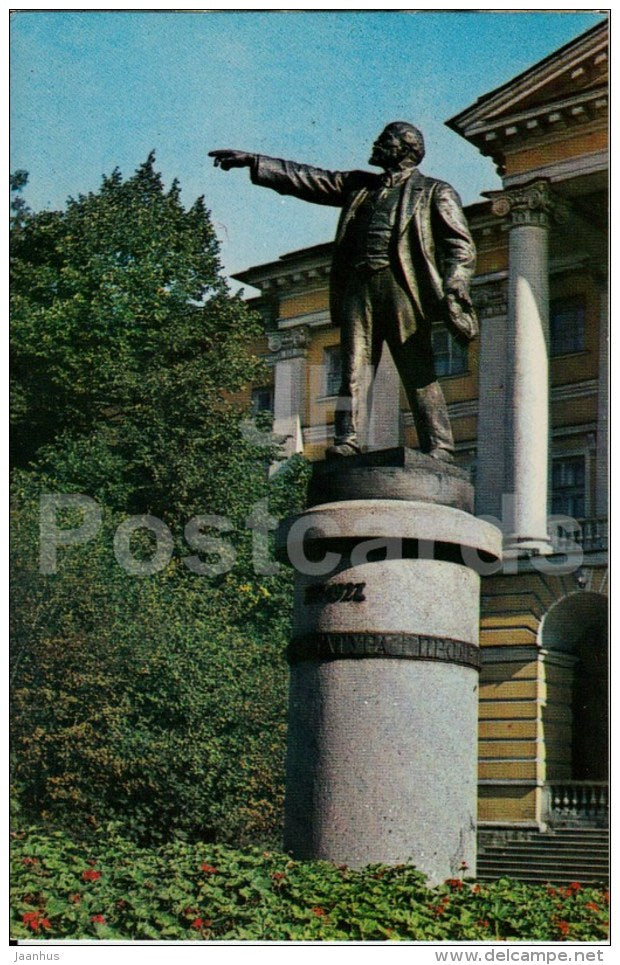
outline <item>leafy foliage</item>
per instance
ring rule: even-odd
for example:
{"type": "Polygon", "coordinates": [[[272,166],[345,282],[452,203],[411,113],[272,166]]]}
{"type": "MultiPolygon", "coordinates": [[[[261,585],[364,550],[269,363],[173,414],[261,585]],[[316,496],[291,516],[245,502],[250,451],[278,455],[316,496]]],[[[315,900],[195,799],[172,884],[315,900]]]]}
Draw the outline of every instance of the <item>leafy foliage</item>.
{"type": "MultiPolygon", "coordinates": [[[[121,817],[134,840],[162,841],[174,831],[205,840],[273,840],[278,831],[282,796],[286,670],[283,658],[290,608],[291,577],[285,570],[269,575],[254,571],[252,533],[245,523],[258,500],[276,517],[290,510],[301,497],[306,469],[302,460],[293,460],[270,480],[264,467],[272,456],[267,424],[252,427],[236,393],[249,382],[262,380],[263,363],[252,351],[260,322],[238,296],[231,296],[219,274],[217,241],[201,198],[187,211],[181,206],[178,184],[165,191],[151,156],[127,181],[115,170],[98,192],[70,200],[65,211],[31,213],[19,197],[12,218],[14,470],[12,514],[13,640],[13,782],[24,816],[84,830],[121,817]],[[97,500],[103,511],[103,525],[94,540],[59,551],[56,574],[39,573],[39,497],[43,493],[82,493],[97,500]],[[112,548],[117,525],[130,513],[153,514],[165,521],[174,535],[174,556],[160,572],[148,577],[129,576],[118,564],[112,548]],[[194,515],[225,515],[232,527],[225,537],[235,552],[234,567],[205,575],[189,571],[182,559],[197,553],[184,542],[184,527],[194,515]]],[[[144,533],[131,544],[136,555],[150,556],[149,538],[144,533]]],[[[12,186],[19,192],[27,182],[24,172],[16,172],[12,186]]],[[[217,563],[218,555],[206,550],[198,553],[199,561],[217,563]]]]}
{"type": "Polygon", "coordinates": [[[218,513],[235,467],[230,446],[244,448],[239,433],[240,412],[229,396],[261,376],[263,363],[251,353],[251,340],[260,333],[260,322],[239,297],[231,297],[219,271],[217,240],[201,197],[185,212],[176,183],[165,192],[152,156],[125,182],[118,170],[104,180],[100,191],[70,200],[65,212],[22,213],[12,232],[12,333],[13,411],[16,463],[24,466],[35,457],[59,482],[82,490],[114,506],[158,514],[193,511],[207,503],[218,513]]]}
{"type": "Polygon", "coordinates": [[[34,830],[15,832],[13,843],[12,937],[184,940],[289,941],[604,941],[608,931],[608,894],[599,889],[581,887],[577,882],[565,889],[521,884],[507,879],[484,885],[456,880],[428,889],[423,875],[411,866],[369,866],[359,871],[319,861],[297,863],[283,855],[252,848],[240,851],[221,845],[192,845],[176,840],[156,850],[139,850],[111,828],[84,846],[59,833],[46,835],[34,830]]]}

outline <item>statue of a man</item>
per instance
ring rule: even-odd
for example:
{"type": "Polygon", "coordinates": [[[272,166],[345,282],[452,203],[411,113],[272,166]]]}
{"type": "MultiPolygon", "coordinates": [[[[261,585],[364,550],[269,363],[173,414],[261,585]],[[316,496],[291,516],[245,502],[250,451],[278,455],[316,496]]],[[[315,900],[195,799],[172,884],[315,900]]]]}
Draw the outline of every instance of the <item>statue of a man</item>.
{"type": "Polygon", "coordinates": [[[436,376],[431,340],[432,322],[442,319],[457,339],[466,342],[477,336],[478,327],[468,288],[475,266],[475,248],[458,195],[449,184],[423,175],[417,168],[425,153],[422,132],[407,122],[388,123],[373,145],[369,164],[383,168],[383,175],[360,170],[333,172],[285,160],[233,150],[210,151],[216,165],[226,169],[249,166],[252,182],[307,201],[342,208],[335,241],[330,284],[330,306],[333,323],[341,328],[342,379],[335,419],[335,444],[327,453],[344,457],[360,452],[358,432],[365,419],[368,390],[366,371],[375,373],[386,341],[408,396],[421,450],[434,458],[448,462],[453,460],[454,443],[444,396],[436,376]]]}

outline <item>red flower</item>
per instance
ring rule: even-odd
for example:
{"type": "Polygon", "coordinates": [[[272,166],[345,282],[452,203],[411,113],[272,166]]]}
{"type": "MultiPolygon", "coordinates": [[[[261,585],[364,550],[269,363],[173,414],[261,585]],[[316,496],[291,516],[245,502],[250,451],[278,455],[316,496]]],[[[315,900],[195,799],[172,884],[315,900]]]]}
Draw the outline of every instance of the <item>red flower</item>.
{"type": "Polygon", "coordinates": [[[312,913],[318,917],[322,917],[327,915],[327,913],[324,908],[320,907],[321,906],[317,906],[312,908],[312,913]]]}
{"type": "Polygon", "coordinates": [[[592,902],[586,902],[585,907],[592,911],[599,912],[600,910],[599,906],[596,903],[592,902]]]}
{"type": "Polygon", "coordinates": [[[566,895],[569,897],[571,893],[575,893],[583,889],[579,882],[572,882],[566,890],[566,895]]]}
{"type": "Polygon", "coordinates": [[[550,896],[554,896],[557,894],[557,890],[553,887],[549,885],[548,885],[546,889],[548,895],[550,896]]]}
{"type": "Polygon", "coordinates": [[[603,899],[605,903],[609,904],[609,891],[605,891],[603,895],[603,899]]]}
{"type": "Polygon", "coordinates": [[[489,921],[485,919],[481,919],[476,922],[477,925],[483,928],[487,929],[491,926],[490,925],[489,921]]]}
{"type": "Polygon", "coordinates": [[[94,923],[99,924],[105,924],[106,922],[105,918],[102,914],[98,914],[91,917],[91,921],[94,923]]]}
{"type": "Polygon", "coordinates": [[[95,881],[101,877],[101,872],[96,870],[90,869],[92,870],[85,870],[82,874],[82,879],[85,881],[95,881]]]}
{"type": "Polygon", "coordinates": [[[284,879],[286,877],[284,872],[276,872],[272,875],[272,879],[275,881],[280,881],[284,879]]]}
{"type": "Polygon", "coordinates": [[[570,929],[570,924],[564,920],[560,920],[555,923],[559,931],[563,936],[567,936],[570,929]]]}
{"type": "Polygon", "coordinates": [[[201,866],[202,871],[208,874],[217,874],[219,873],[217,868],[204,862],[201,866]]]}
{"type": "Polygon", "coordinates": [[[23,864],[26,866],[33,865],[37,865],[38,863],[38,859],[30,857],[25,857],[23,860],[23,864]]]}
{"type": "Polygon", "coordinates": [[[211,925],[211,920],[199,918],[197,918],[192,922],[191,927],[197,930],[204,928],[209,928],[211,925]]]}
{"type": "Polygon", "coordinates": [[[76,904],[80,902],[82,898],[81,894],[79,893],[74,893],[70,895],[69,896],[69,901],[74,904],[76,904]]]}
{"type": "Polygon", "coordinates": [[[462,880],[454,878],[455,879],[446,879],[445,884],[449,887],[454,890],[459,890],[463,888],[463,884],[462,880]]]}
{"type": "Polygon", "coordinates": [[[22,922],[35,932],[39,932],[39,928],[49,929],[52,926],[48,918],[40,918],[40,912],[27,912],[22,915],[22,922]]]}

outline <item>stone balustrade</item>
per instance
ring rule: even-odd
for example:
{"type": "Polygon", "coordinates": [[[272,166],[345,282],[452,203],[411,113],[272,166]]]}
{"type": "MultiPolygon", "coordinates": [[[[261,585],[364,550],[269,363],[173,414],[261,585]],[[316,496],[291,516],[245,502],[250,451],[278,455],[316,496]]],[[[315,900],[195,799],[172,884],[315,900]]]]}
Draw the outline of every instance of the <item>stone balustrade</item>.
{"type": "Polygon", "coordinates": [[[565,781],[563,782],[551,782],[546,785],[547,803],[547,820],[551,825],[582,823],[593,824],[599,826],[607,826],[609,818],[608,782],[599,781],[565,781]]]}
{"type": "Polygon", "coordinates": [[[571,544],[576,543],[580,545],[585,553],[607,551],[608,547],[608,521],[606,517],[592,517],[575,521],[580,528],[571,527],[568,523],[558,528],[552,538],[553,551],[558,553],[566,550],[571,544]]]}

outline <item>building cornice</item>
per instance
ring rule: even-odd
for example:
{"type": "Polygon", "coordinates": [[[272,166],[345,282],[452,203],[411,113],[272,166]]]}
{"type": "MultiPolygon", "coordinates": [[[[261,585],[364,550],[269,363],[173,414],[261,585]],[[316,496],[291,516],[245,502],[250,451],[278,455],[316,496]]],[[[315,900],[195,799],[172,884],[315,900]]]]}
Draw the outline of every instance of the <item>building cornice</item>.
{"type": "Polygon", "coordinates": [[[483,155],[492,157],[498,167],[499,173],[503,173],[506,153],[518,145],[544,140],[559,129],[586,124],[606,125],[608,105],[608,24],[604,21],[504,85],[479,98],[477,102],[446,122],[447,126],[475,145],[483,155]]]}
{"type": "Polygon", "coordinates": [[[285,254],[276,261],[252,267],[231,276],[237,280],[259,288],[263,295],[284,294],[290,291],[306,290],[314,288],[318,290],[324,288],[329,277],[331,264],[332,243],[326,243],[295,252],[285,254]]]}
{"type": "Polygon", "coordinates": [[[606,172],[609,166],[609,155],[607,151],[597,151],[566,159],[508,176],[504,177],[504,185],[507,189],[527,182],[532,179],[544,178],[552,182],[560,182],[578,177],[589,176],[606,172]]]}

